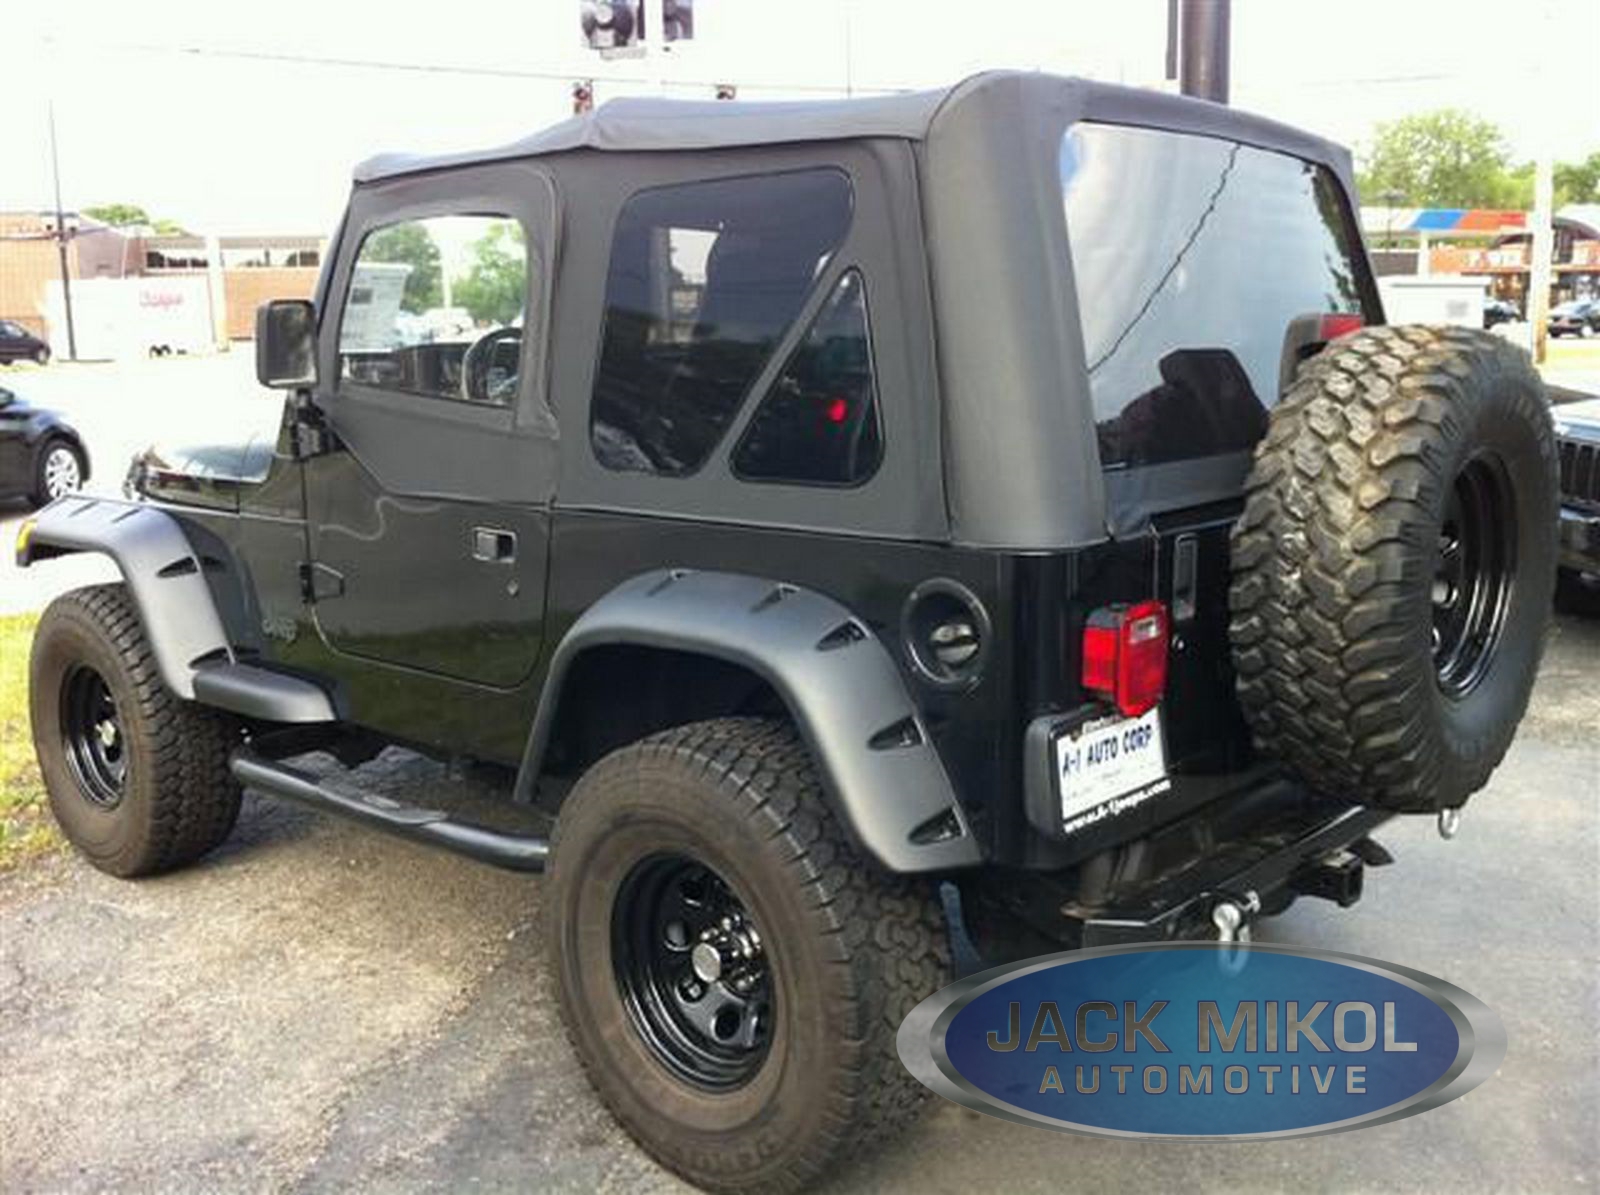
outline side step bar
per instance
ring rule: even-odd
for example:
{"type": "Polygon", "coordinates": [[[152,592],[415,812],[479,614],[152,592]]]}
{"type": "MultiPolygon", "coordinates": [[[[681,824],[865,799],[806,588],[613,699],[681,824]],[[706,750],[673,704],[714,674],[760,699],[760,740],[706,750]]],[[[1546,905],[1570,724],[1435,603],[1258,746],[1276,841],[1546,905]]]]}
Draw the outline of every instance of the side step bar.
{"type": "Polygon", "coordinates": [[[465,822],[455,821],[441,811],[403,804],[376,794],[355,794],[335,791],[311,774],[262,755],[247,746],[236,749],[229,762],[232,773],[244,786],[321,810],[403,838],[456,853],[496,867],[526,873],[543,872],[549,852],[548,838],[510,834],[465,822]]]}

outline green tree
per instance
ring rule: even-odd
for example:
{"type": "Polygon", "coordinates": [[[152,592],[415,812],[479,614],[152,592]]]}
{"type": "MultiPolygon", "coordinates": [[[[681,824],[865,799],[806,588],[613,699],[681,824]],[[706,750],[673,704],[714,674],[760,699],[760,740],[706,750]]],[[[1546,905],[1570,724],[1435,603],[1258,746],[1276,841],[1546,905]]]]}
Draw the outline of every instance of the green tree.
{"type": "Polygon", "coordinates": [[[1600,151],[1595,151],[1580,162],[1567,162],[1557,163],[1554,168],[1555,203],[1558,207],[1568,203],[1591,204],[1600,203],[1600,151]]]}
{"type": "Polygon", "coordinates": [[[1491,122],[1459,109],[1441,109],[1379,124],[1373,144],[1362,160],[1363,170],[1359,178],[1361,193],[1368,202],[1381,202],[1386,194],[1397,196],[1396,206],[1479,207],[1517,206],[1519,182],[1510,175],[1508,147],[1499,128],[1491,122]]]}
{"type": "Polygon", "coordinates": [[[84,215],[114,227],[123,227],[141,225],[148,225],[152,222],[145,210],[137,205],[121,203],[113,203],[82,208],[84,215]]]}
{"type": "Polygon", "coordinates": [[[474,320],[499,325],[509,325],[523,310],[526,280],[526,255],[521,227],[513,222],[496,222],[472,247],[472,263],[466,276],[454,284],[453,299],[468,311],[474,320]]]}
{"type": "Polygon", "coordinates": [[[405,264],[413,267],[405,280],[400,307],[408,313],[419,314],[442,304],[442,275],[439,249],[423,223],[409,222],[394,225],[370,235],[359,253],[361,261],[405,264]]]}

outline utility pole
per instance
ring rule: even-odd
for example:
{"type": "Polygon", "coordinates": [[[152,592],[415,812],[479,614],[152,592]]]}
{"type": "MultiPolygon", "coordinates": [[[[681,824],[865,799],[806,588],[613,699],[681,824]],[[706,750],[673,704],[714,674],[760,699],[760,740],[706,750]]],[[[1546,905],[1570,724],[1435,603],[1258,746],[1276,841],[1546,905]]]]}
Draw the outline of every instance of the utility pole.
{"type": "Polygon", "coordinates": [[[63,208],[53,99],[48,102],[47,110],[54,188],[55,210],[55,237],[58,247],[60,276],[63,292],[63,302],[67,331],[69,360],[77,361],[74,320],[71,295],[68,247],[69,231],[66,226],[65,214],[63,208]]]}
{"type": "Polygon", "coordinates": [[[650,72],[654,80],[653,93],[659,96],[666,94],[666,59],[667,51],[664,0],[640,0],[641,38],[645,45],[646,61],[654,64],[655,69],[650,72]]]}
{"type": "Polygon", "coordinates": [[[1553,217],[1553,157],[1546,144],[1536,159],[1529,270],[1529,293],[1527,297],[1527,315],[1531,325],[1533,357],[1536,362],[1543,363],[1546,357],[1549,306],[1554,250],[1553,217]]]}
{"type": "MultiPolygon", "coordinates": [[[[1179,77],[1182,94],[1226,104],[1229,98],[1229,67],[1231,0],[1178,0],[1179,77]]],[[[1168,56],[1171,65],[1172,39],[1169,27],[1168,56]]],[[[1169,23],[1173,16],[1173,8],[1169,4],[1169,23]]]]}

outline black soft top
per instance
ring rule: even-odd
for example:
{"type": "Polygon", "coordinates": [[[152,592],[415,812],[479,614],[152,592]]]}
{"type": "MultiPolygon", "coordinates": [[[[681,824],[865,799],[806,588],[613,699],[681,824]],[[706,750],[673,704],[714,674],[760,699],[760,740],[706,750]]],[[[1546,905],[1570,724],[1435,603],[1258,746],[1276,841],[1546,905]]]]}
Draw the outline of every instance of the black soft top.
{"type": "Polygon", "coordinates": [[[1089,119],[1214,134],[1328,164],[1346,174],[1350,155],[1342,147],[1278,122],[1205,101],[1075,78],[992,70],[943,88],[864,98],[771,102],[692,101],[639,97],[620,98],[503,146],[435,155],[383,153],[361,162],[353,173],[357,183],[455,166],[540,156],[582,149],[618,152],[696,150],[879,137],[923,141],[937,136],[941,110],[967,99],[1016,98],[1037,91],[1013,86],[1019,80],[1045,84],[1089,119]]]}
{"type": "MultiPolygon", "coordinates": [[[[552,195],[580,210],[607,191],[590,169],[595,155],[628,155],[627,171],[639,188],[668,175],[649,159],[730,152],[757,171],[764,161],[792,163],[796,146],[896,140],[912,147],[916,173],[884,178],[892,210],[904,213],[925,245],[932,308],[882,313],[886,321],[934,321],[937,385],[924,393],[940,403],[938,456],[928,455],[906,502],[916,519],[891,533],[1006,549],[1053,550],[1141,533],[1153,513],[1170,505],[1174,492],[1191,504],[1227,499],[1240,491],[1247,462],[1230,458],[1182,465],[1182,476],[1156,475],[1168,466],[1126,471],[1113,492],[1101,468],[1060,177],[1063,132],[1077,122],[1099,122],[1224,138],[1322,165],[1341,183],[1351,238],[1359,242],[1349,152],[1316,136],[1223,106],[1158,92],[1028,72],[989,72],[944,89],[873,98],[782,103],[693,102],[653,99],[619,100],[498,149],[436,156],[379,155],[356,170],[356,190],[440,183],[452,168],[516,161],[531,162],[550,178],[552,195]],[[922,499],[942,484],[943,508],[922,499]]],[[[613,499],[621,483],[580,463],[560,484],[573,501],[613,499]]],[[[575,322],[551,351],[559,361],[593,358],[593,329],[575,322]]],[[[813,495],[771,520],[808,526],[817,517],[813,495]]],[[[599,261],[569,253],[565,270],[600,270],[599,261]]]]}

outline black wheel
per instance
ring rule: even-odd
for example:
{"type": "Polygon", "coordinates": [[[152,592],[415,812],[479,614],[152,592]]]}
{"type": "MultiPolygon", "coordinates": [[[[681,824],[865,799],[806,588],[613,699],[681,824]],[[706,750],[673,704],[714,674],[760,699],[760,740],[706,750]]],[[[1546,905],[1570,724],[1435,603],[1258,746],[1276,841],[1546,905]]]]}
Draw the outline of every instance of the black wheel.
{"type": "Polygon", "coordinates": [[[237,725],[221,713],[178,700],[162,683],[131,599],[122,585],[103,585],[73,591],[53,601],[40,618],[31,653],[30,706],[34,743],[53,813],[68,840],[97,868],[123,878],[151,874],[188,864],[225,840],[238,816],[241,794],[228,769],[228,755],[239,740],[237,725]]]}
{"type": "Polygon", "coordinates": [[[1496,337],[1471,329],[1403,327],[1366,329],[1334,343],[1309,363],[1273,414],[1250,476],[1246,509],[1233,532],[1232,634],[1240,700],[1261,747],[1284,761],[1309,785],[1333,796],[1409,813],[1457,807],[1486,782],[1506,751],[1528,701],[1541,654],[1555,574],[1557,519],[1555,443],[1543,388],[1525,354],[1496,337]]]}
{"type": "Polygon", "coordinates": [[[548,940],[563,1021],[596,1089],[626,1129],[658,1160],[692,1182],[715,1191],[794,1191],[835,1161],[896,1130],[923,1105],[925,1092],[896,1058],[894,1037],[905,1014],[949,977],[941,919],[926,884],[882,874],[855,853],[824,802],[813,763],[789,725],[764,719],[723,719],[674,729],[615,752],[585,773],[560,812],[547,888],[548,940]]]}
{"type": "Polygon", "coordinates": [[[63,439],[54,439],[46,442],[38,453],[32,497],[36,504],[44,505],[60,497],[77,491],[83,485],[84,463],[81,454],[72,444],[63,439]]]}
{"type": "Polygon", "coordinates": [[[38,364],[42,366],[48,364],[50,357],[50,352],[48,348],[41,347],[33,352],[33,360],[38,364]]]}

